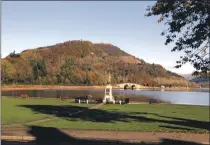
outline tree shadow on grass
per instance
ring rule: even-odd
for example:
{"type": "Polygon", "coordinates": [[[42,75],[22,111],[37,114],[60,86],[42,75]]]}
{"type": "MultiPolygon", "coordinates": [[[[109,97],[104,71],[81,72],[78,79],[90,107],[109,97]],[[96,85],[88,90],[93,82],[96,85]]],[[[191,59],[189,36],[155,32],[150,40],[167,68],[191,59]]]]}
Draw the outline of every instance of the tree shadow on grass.
{"type": "MultiPolygon", "coordinates": [[[[177,117],[166,116],[154,113],[140,112],[133,112],[130,114],[140,115],[144,114],[146,115],[150,114],[148,115],[152,115],[162,118],[164,118],[164,120],[163,120],[153,119],[156,120],[158,122],[166,123],[175,125],[179,125],[183,126],[196,128],[199,129],[203,129],[207,131],[210,131],[210,125],[209,121],[201,121],[189,119],[177,117]],[[169,120],[165,120],[166,119],[171,119],[169,120]]],[[[171,128],[169,125],[168,128],[171,128]]],[[[185,131],[186,129],[185,127],[185,129],[183,128],[185,131]]],[[[165,127],[167,127],[166,125],[165,127]]],[[[188,128],[187,130],[189,130],[188,128]]]]}
{"type": "Polygon", "coordinates": [[[110,111],[99,109],[89,109],[86,107],[67,105],[69,106],[63,106],[43,105],[21,105],[21,107],[29,108],[35,112],[44,113],[44,114],[55,115],[53,116],[64,118],[68,120],[71,119],[78,119],[86,121],[97,122],[101,122],[105,123],[112,122],[119,122],[117,121],[125,122],[129,122],[129,121],[153,123],[157,122],[160,123],[165,123],[170,125],[174,125],[183,126],[182,129],[186,131],[186,130],[187,129],[183,127],[191,127],[193,128],[202,129],[208,131],[210,130],[210,124],[209,122],[193,120],[191,119],[187,119],[175,117],[170,117],[157,114],[153,113],[141,112],[134,112],[126,113],[114,111],[110,111]],[[148,114],[154,115],[162,118],[158,119],[154,118],[149,118],[142,115],[146,115],[148,114]]]}
{"type": "Polygon", "coordinates": [[[123,145],[201,145],[201,144],[190,142],[182,141],[178,140],[166,139],[162,139],[160,143],[143,143],[145,142],[138,143],[134,143],[117,140],[113,140],[91,139],[87,139],[77,138],[70,136],[59,130],[55,128],[49,127],[30,126],[28,133],[34,137],[35,137],[35,140],[33,141],[23,142],[19,141],[10,141],[2,140],[2,145],[15,145],[13,144],[19,145],[23,144],[27,145],[31,144],[40,145],[120,145],[118,144],[123,145]]]}
{"type": "MultiPolygon", "coordinates": [[[[104,122],[102,123],[111,122],[115,122],[119,121],[123,122],[127,122],[131,119],[136,120],[136,118],[133,118],[125,113],[118,112],[114,111],[109,111],[98,109],[89,109],[86,107],[76,106],[68,105],[62,106],[44,105],[20,105],[20,107],[23,107],[28,108],[35,112],[36,113],[41,113],[45,114],[54,115],[54,116],[64,118],[68,120],[69,119],[78,119],[86,121],[97,122],[104,122]]],[[[138,118],[139,121],[149,121],[151,120],[143,117],[142,118],[138,118]]]]}

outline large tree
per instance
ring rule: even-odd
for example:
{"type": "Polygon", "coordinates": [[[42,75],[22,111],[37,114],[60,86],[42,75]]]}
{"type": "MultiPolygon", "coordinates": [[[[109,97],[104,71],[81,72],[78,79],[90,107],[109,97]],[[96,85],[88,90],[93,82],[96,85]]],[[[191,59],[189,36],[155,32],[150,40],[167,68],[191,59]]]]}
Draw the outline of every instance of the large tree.
{"type": "Polygon", "coordinates": [[[180,57],[180,59],[175,67],[177,68],[181,67],[185,63],[189,62],[193,65],[196,70],[194,73],[196,75],[200,74],[204,75],[209,74],[210,66],[209,54],[210,42],[210,0],[158,0],[153,6],[148,7],[146,16],[159,16],[158,23],[164,22],[167,27],[167,29],[162,32],[161,35],[166,37],[165,45],[171,43],[175,44],[171,51],[183,51],[185,55],[180,57]]]}
{"type": "Polygon", "coordinates": [[[2,83],[9,83],[10,80],[14,80],[16,73],[16,71],[14,67],[8,60],[4,59],[2,60],[1,61],[1,77],[2,83]]]}

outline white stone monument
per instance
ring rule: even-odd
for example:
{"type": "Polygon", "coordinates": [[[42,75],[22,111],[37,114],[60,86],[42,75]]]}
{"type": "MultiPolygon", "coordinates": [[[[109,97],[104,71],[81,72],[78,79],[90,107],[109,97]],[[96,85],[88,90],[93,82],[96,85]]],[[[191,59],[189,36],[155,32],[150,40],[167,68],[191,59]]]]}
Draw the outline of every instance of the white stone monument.
{"type": "Polygon", "coordinates": [[[113,102],[111,103],[115,104],[115,102],[114,98],[112,94],[112,86],[111,85],[107,85],[106,87],[105,85],[105,95],[103,101],[103,103],[109,102],[113,102]]]}

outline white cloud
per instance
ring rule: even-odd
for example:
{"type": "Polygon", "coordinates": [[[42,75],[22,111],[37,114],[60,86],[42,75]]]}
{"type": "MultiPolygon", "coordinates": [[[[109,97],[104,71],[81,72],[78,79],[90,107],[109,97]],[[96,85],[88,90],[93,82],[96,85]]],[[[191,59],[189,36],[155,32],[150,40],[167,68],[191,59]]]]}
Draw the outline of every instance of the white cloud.
{"type": "Polygon", "coordinates": [[[170,65],[172,66],[167,66],[165,67],[166,69],[179,74],[190,74],[195,70],[191,64],[188,63],[184,65],[180,68],[174,68],[175,64],[174,66],[170,65]]]}

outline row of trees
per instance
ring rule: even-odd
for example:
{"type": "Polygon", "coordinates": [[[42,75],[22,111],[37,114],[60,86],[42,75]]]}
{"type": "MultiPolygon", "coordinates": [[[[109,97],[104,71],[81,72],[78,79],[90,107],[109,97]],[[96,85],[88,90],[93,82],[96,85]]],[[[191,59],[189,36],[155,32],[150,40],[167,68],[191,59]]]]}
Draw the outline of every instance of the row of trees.
{"type": "Polygon", "coordinates": [[[72,84],[77,85],[92,85],[96,83],[101,85],[105,83],[105,80],[102,79],[102,75],[97,75],[91,71],[91,68],[86,64],[83,65],[82,70],[78,69],[77,66],[72,59],[66,59],[64,64],[60,67],[60,71],[54,76],[48,74],[47,70],[47,66],[46,62],[42,60],[38,61],[33,61],[30,63],[24,62],[26,63],[21,63],[15,62],[15,64],[13,64],[7,60],[5,59],[6,60],[2,60],[1,79],[3,84],[46,84],[44,85],[51,84],[64,84],[68,85],[72,84]]]}
{"type": "MultiPolygon", "coordinates": [[[[47,63],[43,60],[31,60],[25,63],[21,58],[17,59],[12,63],[6,59],[2,60],[1,79],[3,84],[14,84],[12,83],[21,84],[55,84],[78,85],[105,85],[107,82],[108,74],[111,74],[112,83],[116,84],[117,83],[130,82],[142,84],[146,86],[156,86],[162,84],[153,78],[159,77],[166,78],[171,76],[167,76],[164,69],[158,67],[154,69],[154,66],[149,64],[143,65],[127,64],[123,64],[118,63],[114,64],[112,68],[108,70],[109,69],[96,70],[96,65],[87,63],[78,64],[78,62],[71,58],[66,59],[60,67],[58,72],[54,75],[49,75],[47,67],[47,63]]],[[[106,68],[105,65],[101,64],[101,68],[106,68]]]]}

